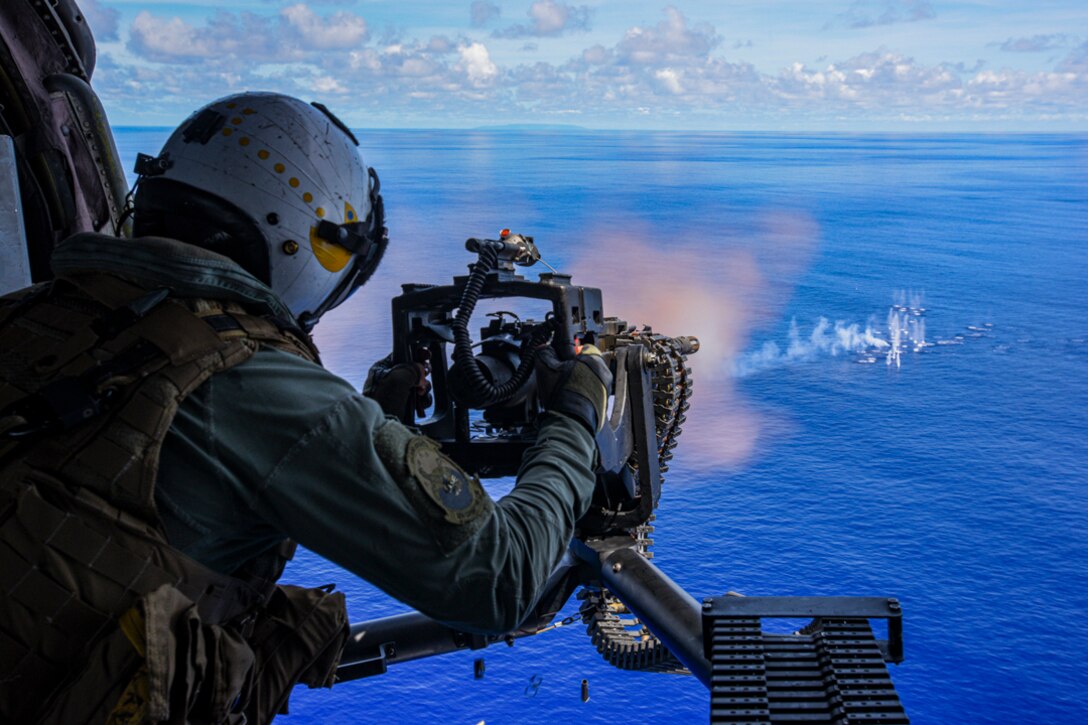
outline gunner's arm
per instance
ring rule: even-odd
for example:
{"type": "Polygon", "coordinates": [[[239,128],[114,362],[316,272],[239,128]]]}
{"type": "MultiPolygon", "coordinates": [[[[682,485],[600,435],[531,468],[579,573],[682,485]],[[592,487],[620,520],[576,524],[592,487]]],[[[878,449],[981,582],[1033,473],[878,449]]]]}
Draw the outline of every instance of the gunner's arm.
{"type": "Polygon", "coordinates": [[[595,441],[583,425],[558,412],[546,415],[536,444],[525,453],[514,490],[497,503],[437,450],[434,445],[383,414],[375,402],[353,393],[330,408],[320,423],[285,452],[253,504],[262,517],[307,548],[357,574],[430,617],[470,630],[497,633],[514,629],[530,611],[549,575],[561,558],[574,532],[574,523],[588,508],[594,485],[595,441]]]}

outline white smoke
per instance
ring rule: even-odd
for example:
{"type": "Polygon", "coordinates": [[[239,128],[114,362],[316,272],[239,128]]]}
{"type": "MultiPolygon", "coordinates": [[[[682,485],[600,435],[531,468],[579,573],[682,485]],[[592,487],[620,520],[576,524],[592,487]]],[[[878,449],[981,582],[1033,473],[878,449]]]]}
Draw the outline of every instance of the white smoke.
{"type": "Polygon", "coordinates": [[[796,320],[791,320],[785,350],[775,341],[766,341],[760,349],[738,356],[733,362],[732,373],[734,377],[743,377],[765,370],[796,362],[812,360],[822,356],[835,356],[873,350],[883,351],[889,347],[889,342],[881,337],[869,322],[864,328],[858,323],[848,324],[841,320],[833,322],[820,316],[810,333],[803,334],[796,320]]]}
{"type": "Polygon", "coordinates": [[[809,361],[822,357],[856,354],[860,356],[859,362],[874,363],[878,355],[883,356],[889,366],[901,367],[903,353],[919,352],[929,345],[926,341],[924,291],[896,290],[886,318],[887,332],[880,332],[873,318],[863,327],[858,323],[848,324],[840,319],[833,323],[823,316],[818,319],[809,333],[803,333],[795,319],[791,320],[785,347],[774,341],[765,342],[759,349],[746,352],[734,358],[731,365],[732,377],[743,377],[769,369],[797,362],[809,361]]]}

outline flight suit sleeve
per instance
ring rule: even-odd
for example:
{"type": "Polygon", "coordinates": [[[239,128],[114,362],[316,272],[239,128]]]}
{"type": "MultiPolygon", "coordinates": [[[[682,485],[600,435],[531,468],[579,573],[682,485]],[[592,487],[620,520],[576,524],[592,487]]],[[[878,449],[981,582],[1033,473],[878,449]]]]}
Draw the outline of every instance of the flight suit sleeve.
{"type": "Polygon", "coordinates": [[[594,485],[595,442],[578,422],[557,413],[546,414],[536,444],[526,452],[513,491],[494,503],[478,482],[441,454],[434,442],[412,433],[394,419],[386,418],[376,403],[353,392],[334,403],[311,429],[285,451],[250,502],[262,517],[302,545],[362,577],[430,617],[473,631],[496,633],[512,630],[526,617],[573,535],[574,523],[588,508],[594,485]]]}

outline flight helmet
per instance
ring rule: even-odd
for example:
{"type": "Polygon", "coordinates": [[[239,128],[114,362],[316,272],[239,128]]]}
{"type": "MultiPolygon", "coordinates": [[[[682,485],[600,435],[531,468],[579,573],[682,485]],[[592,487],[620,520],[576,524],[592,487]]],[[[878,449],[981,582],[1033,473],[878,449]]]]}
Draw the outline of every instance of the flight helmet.
{"type": "Polygon", "coordinates": [[[174,238],[222,253],[270,287],[308,330],[326,312],[346,300],[375,270],[388,243],[377,172],[365,165],[352,132],[322,104],[310,104],[282,94],[249,92],[221,98],[196,111],[171,134],[158,157],[138,156],[133,228],[135,236],[156,235],[174,238]]]}

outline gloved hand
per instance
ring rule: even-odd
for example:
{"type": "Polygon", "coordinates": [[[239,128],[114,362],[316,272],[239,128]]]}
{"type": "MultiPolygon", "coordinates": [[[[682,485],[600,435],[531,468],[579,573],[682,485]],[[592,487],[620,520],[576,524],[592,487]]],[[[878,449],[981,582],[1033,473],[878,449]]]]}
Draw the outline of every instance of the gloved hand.
{"type": "Polygon", "coordinates": [[[407,363],[393,364],[391,355],[376,362],[370,369],[362,391],[364,395],[376,401],[387,415],[394,416],[405,422],[411,422],[414,414],[422,417],[433,401],[430,392],[431,384],[427,377],[430,373],[429,363],[407,363]]]}
{"type": "Polygon", "coordinates": [[[581,352],[574,360],[560,361],[556,353],[550,346],[542,348],[537,354],[535,370],[540,398],[545,409],[560,412],[579,420],[594,435],[603,428],[607,411],[607,400],[612,387],[613,377],[599,350],[594,345],[586,345],[581,348],[581,352]]]}

